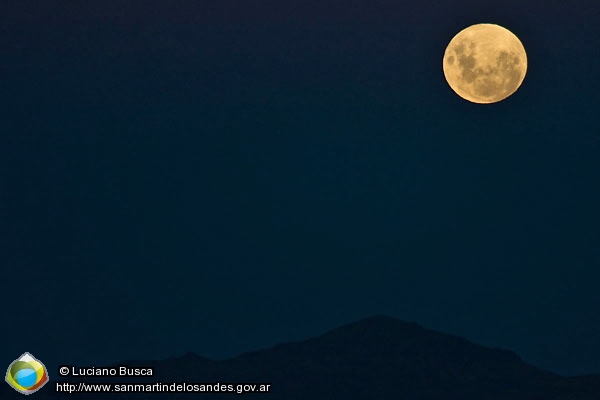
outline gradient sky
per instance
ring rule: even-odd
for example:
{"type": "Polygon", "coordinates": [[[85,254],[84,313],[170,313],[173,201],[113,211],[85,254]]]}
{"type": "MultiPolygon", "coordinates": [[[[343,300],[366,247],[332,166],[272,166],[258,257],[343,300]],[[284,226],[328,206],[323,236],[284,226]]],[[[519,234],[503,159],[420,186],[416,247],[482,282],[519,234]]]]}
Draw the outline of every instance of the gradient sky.
{"type": "Polygon", "coordinates": [[[136,358],[161,358],[190,351],[216,358],[310,336],[369,315],[384,313],[486,344],[514,350],[530,363],[566,374],[600,372],[600,50],[600,3],[592,1],[455,1],[441,2],[369,1],[155,1],[135,2],[92,0],[77,2],[13,2],[0,5],[0,292],[5,296],[1,335],[0,358],[8,364],[27,350],[50,366],[69,363],[85,366],[136,358]],[[529,71],[519,92],[495,105],[474,105],[459,98],[446,84],[441,67],[444,48],[457,31],[480,21],[501,24],[519,36],[529,55],[529,71]]]}

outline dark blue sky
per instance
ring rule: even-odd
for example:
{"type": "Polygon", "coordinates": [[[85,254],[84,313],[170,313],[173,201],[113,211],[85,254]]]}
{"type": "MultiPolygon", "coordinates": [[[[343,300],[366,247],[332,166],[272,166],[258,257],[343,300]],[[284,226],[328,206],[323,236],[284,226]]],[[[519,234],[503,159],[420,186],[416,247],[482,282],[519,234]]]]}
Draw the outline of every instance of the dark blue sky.
{"type": "Polygon", "coordinates": [[[160,358],[190,350],[216,359],[280,342],[304,338],[368,315],[384,313],[490,345],[513,349],[531,363],[567,374],[600,372],[600,114],[600,3],[551,1],[454,2],[330,1],[289,2],[147,1],[139,4],[96,0],[67,5],[47,3],[47,9],[26,1],[0,6],[0,85],[2,108],[0,124],[0,291],[5,297],[3,320],[11,325],[1,333],[0,359],[8,363],[27,350],[50,366],[69,363],[85,366],[135,358],[160,358]],[[502,24],[520,37],[529,55],[529,71],[519,92],[495,105],[472,105],[454,94],[444,80],[441,63],[446,44],[462,28],[481,21],[502,24]]]}

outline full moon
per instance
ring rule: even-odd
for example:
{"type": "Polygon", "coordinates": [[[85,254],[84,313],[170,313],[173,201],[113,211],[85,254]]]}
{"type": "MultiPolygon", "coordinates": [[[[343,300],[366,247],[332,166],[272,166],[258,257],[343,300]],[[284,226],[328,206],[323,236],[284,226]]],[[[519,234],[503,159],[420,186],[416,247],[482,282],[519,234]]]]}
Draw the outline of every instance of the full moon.
{"type": "Polygon", "coordinates": [[[473,103],[486,104],[498,102],[512,95],[521,85],[525,77],[527,69],[527,56],[521,41],[511,32],[507,29],[498,25],[485,23],[469,26],[454,36],[447,46],[443,60],[443,68],[445,77],[449,85],[460,97],[473,103]]]}

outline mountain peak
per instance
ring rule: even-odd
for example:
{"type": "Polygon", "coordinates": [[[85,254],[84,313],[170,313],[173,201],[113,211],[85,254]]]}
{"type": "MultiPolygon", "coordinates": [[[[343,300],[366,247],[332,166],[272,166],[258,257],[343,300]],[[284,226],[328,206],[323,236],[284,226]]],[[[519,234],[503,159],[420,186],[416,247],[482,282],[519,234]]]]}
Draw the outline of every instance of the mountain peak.
{"type": "MultiPolygon", "coordinates": [[[[184,380],[188,382],[240,382],[269,383],[272,387],[270,398],[290,400],[327,400],[341,398],[348,400],[372,400],[398,398],[409,400],[482,400],[560,400],[564,399],[597,400],[600,376],[564,378],[528,365],[512,352],[481,346],[459,337],[427,329],[417,324],[382,315],[374,315],[331,330],[317,337],[303,341],[281,344],[271,348],[244,354],[224,361],[212,361],[192,353],[186,353],[180,357],[144,363],[154,368],[155,376],[139,380],[172,382],[184,380]]],[[[14,392],[0,390],[3,400],[21,397],[14,392]]],[[[231,398],[230,393],[211,393],[211,399],[231,398]]],[[[70,398],[89,398],[87,393],[75,393],[70,398]]],[[[45,392],[50,400],[58,398],[49,388],[45,392]]],[[[156,399],[169,398],[165,393],[156,399]]],[[[107,394],[104,398],[113,399],[112,394],[107,394]]]]}

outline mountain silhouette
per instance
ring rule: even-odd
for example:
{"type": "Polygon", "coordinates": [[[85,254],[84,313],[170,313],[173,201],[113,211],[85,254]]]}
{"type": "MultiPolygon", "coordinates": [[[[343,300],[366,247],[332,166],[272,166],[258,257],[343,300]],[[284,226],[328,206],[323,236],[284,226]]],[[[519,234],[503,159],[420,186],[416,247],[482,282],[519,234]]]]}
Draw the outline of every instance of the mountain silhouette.
{"type": "MultiPolygon", "coordinates": [[[[600,376],[564,377],[539,369],[524,362],[513,352],[481,346],[456,336],[441,333],[386,316],[374,316],[334,329],[320,336],[305,341],[282,344],[263,350],[245,353],[228,360],[214,361],[191,353],[159,361],[127,361],[120,364],[132,368],[153,368],[153,377],[71,377],[68,381],[75,384],[82,380],[88,384],[112,383],[151,384],[159,381],[163,383],[234,384],[234,392],[240,383],[253,384],[270,384],[269,393],[243,393],[244,397],[259,397],[284,400],[367,399],[446,400],[596,400],[600,399],[600,376]]],[[[103,399],[150,398],[156,399],[197,398],[223,399],[236,397],[235,392],[222,393],[222,389],[218,392],[136,394],[102,393],[103,399]]],[[[50,371],[51,381],[34,396],[39,399],[77,399],[98,398],[98,393],[55,393],[58,371],[50,371]]],[[[6,385],[0,391],[0,398],[8,400],[22,397],[6,385]]]]}

